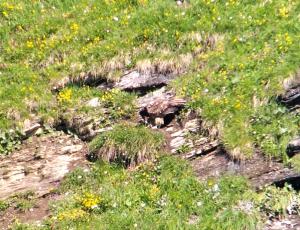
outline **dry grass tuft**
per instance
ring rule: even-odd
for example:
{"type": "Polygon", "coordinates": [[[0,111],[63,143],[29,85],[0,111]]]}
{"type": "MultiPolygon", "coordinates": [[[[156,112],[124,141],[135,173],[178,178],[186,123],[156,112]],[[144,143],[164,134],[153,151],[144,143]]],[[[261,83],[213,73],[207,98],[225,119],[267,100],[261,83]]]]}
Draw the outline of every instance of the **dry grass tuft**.
{"type": "Polygon", "coordinates": [[[300,68],[295,74],[289,75],[291,76],[283,80],[282,84],[284,89],[287,90],[294,87],[298,85],[300,85],[300,68]]]}
{"type": "Polygon", "coordinates": [[[127,123],[117,125],[110,131],[102,134],[93,140],[90,144],[90,154],[91,158],[98,158],[108,162],[112,162],[120,164],[126,167],[133,167],[141,163],[149,160],[153,160],[156,154],[161,150],[164,140],[162,134],[150,130],[145,127],[141,126],[135,126],[127,123]]]}
{"type": "Polygon", "coordinates": [[[165,59],[156,59],[152,61],[148,59],[142,60],[136,63],[136,68],[140,73],[147,74],[154,74],[173,75],[177,75],[184,74],[188,69],[193,60],[193,56],[190,54],[187,54],[183,55],[179,55],[179,56],[175,58],[165,59]]]}

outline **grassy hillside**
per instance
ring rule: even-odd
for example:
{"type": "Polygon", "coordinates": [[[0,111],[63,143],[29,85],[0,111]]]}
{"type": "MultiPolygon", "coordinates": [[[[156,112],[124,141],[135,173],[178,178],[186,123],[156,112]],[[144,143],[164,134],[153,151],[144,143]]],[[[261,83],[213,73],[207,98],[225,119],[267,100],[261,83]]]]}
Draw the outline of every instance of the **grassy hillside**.
{"type": "Polygon", "coordinates": [[[30,112],[37,114],[50,123],[58,117],[64,105],[78,99],[77,95],[92,95],[94,91],[87,88],[76,89],[72,87],[58,95],[51,94],[51,83],[68,76],[77,77],[88,73],[100,78],[118,79],[124,70],[135,68],[145,70],[156,66],[164,71],[184,73],[174,84],[178,91],[191,99],[190,106],[201,111],[203,117],[220,128],[224,143],[234,156],[241,158],[250,156],[256,143],[267,155],[285,157],[284,151],[288,140],[296,134],[299,123],[298,118],[288,115],[284,108],[279,107],[274,101],[276,94],[281,92],[283,79],[295,73],[298,67],[300,57],[299,36],[299,2],[295,0],[263,1],[216,1],[194,0],[188,5],[179,8],[172,0],[164,1],[131,0],[117,1],[89,1],[77,0],[55,1],[31,1],[3,1],[0,5],[1,70],[0,87],[0,126],[1,130],[20,125],[30,112]]]}
{"type": "MultiPolygon", "coordinates": [[[[192,0],[180,6],[173,0],[2,0],[0,6],[0,153],[8,153],[18,141],[19,134],[10,131],[22,129],[25,119],[41,118],[45,125],[53,126],[60,118],[71,116],[75,113],[84,116],[95,116],[102,121],[103,126],[134,117],[136,94],[117,90],[106,91],[81,83],[85,77],[113,82],[118,80],[126,71],[135,69],[141,72],[179,75],[169,86],[188,100],[188,107],[196,111],[210,128],[217,127],[222,143],[232,156],[239,159],[250,158],[256,148],[268,156],[282,159],[287,163],[286,148],[288,141],[299,134],[300,118],[276,102],[276,96],[283,92],[284,79],[293,76],[299,68],[300,58],[300,2],[296,0],[192,0]],[[98,98],[105,109],[89,108],[85,103],[94,97],[98,98]],[[53,86],[61,86],[67,78],[77,84],[69,84],[54,93],[53,86]]],[[[96,154],[118,161],[123,152],[129,153],[131,159],[124,159],[129,166],[140,162],[132,160],[140,157],[155,159],[152,163],[144,164],[133,170],[126,170],[122,167],[103,163],[95,164],[90,172],[76,171],[68,176],[58,192],[70,194],[60,203],[53,205],[51,218],[47,219],[41,229],[67,229],[71,226],[77,229],[126,229],[140,228],[145,229],[258,229],[265,214],[283,215],[291,200],[299,196],[288,188],[278,191],[272,188],[259,194],[253,192],[243,178],[225,176],[216,181],[199,182],[185,163],[171,157],[159,157],[163,140],[161,136],[142,127],[126,127],[122,123],[90,144],[96,154]],[[107,154],[112,149],[118,151],[120,156],[107,154]],[[139,151],[142,145],[146,152],[139,151]]],[[[15,229],[26,229],[25,225],[16,224],[15,229]]],[[[8,206],[0,203],[0,209],[8,206]]]]}

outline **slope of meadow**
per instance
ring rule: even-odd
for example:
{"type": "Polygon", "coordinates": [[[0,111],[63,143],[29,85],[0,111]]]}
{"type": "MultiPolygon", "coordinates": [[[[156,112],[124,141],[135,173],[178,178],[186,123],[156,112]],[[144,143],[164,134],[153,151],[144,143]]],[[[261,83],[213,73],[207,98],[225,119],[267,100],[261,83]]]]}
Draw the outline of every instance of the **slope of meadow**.
{"type": "MultiPolygon", "coordinates": [[[[300,2],[296,0],[223,0],[191,0],[181,5],[172,0],[63,0],[2,0],[0,7],[0,153],[9,153],[17,142],[19,135],[10,130],[22,130],[25,119],[40,119],[46,126],[53,127],[61,117],[67,116],[74,107],[78,113],[103,117],[103,126],[116,123],[121,119],[131,119],[134,115],[135,93],[118,90],[107,91],[83,84],[83,79],[90,77],[98,81],[117,82],[128,70],[137,70],[144,73],[172,74],[178,76],[170,85],[177,93],[188,100],[188,108],[196,111],[211,128],[216,127],[223,145],[233,157],[242,160],[250,157],[256,149],[271,157],[282,159],[287,163],[286,148],[288,142],[298,134],[300,118],[277,103],[276,97],[284,91],[284,80],[295,75],[300,64],[300,2]],[[108,112],[87,107],[85,102],[97,96],[108,112]],[[66,79],[77,84],[62,84],[66,79]],[[52,90],[58,86],[62,86],[57,92],[52,90]]],[[[247,182],[240,178],[224,177],[218,181],[198,182],[185,164],[172,159],[159,157],[152,165],[144,165],[132,171],[125,171],[121,168],[107,165],[95,165],[91,172],[76,171],[67,178],[61,190],[70,194],[65,203],[53,206],[53,216],[42,227],[62,229],[72,226],[77,229],[91,228],[116,229],[131,228],[153,229],[154,222],[157,229],[257,229],[261,219],[260,210],[277,213],[283,213],[288,202],[282,198],[289,189],[279,192],[279,207],[249,189],[247,182]],[[246,207],[251,206],[251,213],[246,207]]],[[[0,211],[7,206],[0,202],[0,211]]],[[[130,138],[137,140],[134,133],[130,138]]]]}
{"type": "Polygon", "coordinates": [[[167,65],[164,70],[185,73],[174,83],[179,92],[191,99],[190,106],[200,110],[203,117],[219,127],[224,142],[234,155],[241,158],[251,155],[255,143],[268,155],[283,157],[287,141],[297,133],[298,119],[287,114],[285,110],[275,103],[274,98],[282,89],[282,80],[297,71],[299,60],[299,1],[191,1],[189,5],[179,7],[172,1],[93,1],[5,1],[0,4],[1,18],[1,43],[0,126],[2,130],[21,125],[23,120],[31,113],[39,114],[47,123],[55,120],[65,105],[61,105],[77,99],[76,95],[91,94],[93,90],[85,88],[79,90],[71,88],[59,95],[61,100],[57,100],[57,95],[51,93],[51,83],[68,76],[75,77],[85,73],[90,73],[102,78],[118,79],[126,69],[138,68],[142,69],[151,68],[151,64],[156,65],[167,65]],[[207,50],[206,43],[211,36],[215,39],[214,49],[207,50]]]}

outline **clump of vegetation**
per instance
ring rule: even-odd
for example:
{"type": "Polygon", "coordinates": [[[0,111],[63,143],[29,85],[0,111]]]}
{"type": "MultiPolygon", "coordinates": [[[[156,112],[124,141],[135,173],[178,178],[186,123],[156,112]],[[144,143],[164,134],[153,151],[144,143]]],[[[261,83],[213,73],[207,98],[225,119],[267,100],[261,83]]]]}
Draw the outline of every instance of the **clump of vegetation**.
{"type": "Polygon", "coordinates": [[[110,111],[110,118],[116,120],[114,119],[127,118],[131,118],[134,116],[135,112],[135,104],[134,104],[136,96],[133,94],[128,93],[117,89],[113,89],[110,91],[105,91],[101,97],[101,101],[104,105],[104,107],[109,109],[110,111]]]}
{"type": "Polygon", "coordinates": [[[300,208],[300,197],[298,193],[291,187],[287,185],[283,188],[277,188],[274,186],[270,186],[266,188],[263,192],[259,194],[258,199],[258,208],[259,206],[261,212],[266,214],[270,219],[275,218],[279,218],[288,215],[292,215],[292,214],[296,215],[299,214],[300,208]]]}
{"type": "Polygon", "coordinates": [[[9,203],[8,202],[4,200],[0,200],[0,212],[3,211],[5,211],[8,207],[9,209],[9,203]]]}
{"type": "Polygon", "coordinates": [[[165,156],[159,158],[154,162],[149,161],[141,164],[133,170],[125,170],[122,166],[100,162],[96,163],[89,172],[85,172],[79,169],[70,174],[62,183],[62,192],[69,191],[62,201],[56,201],[51,206],[52,217],[43,222],[37,229],[45,229],[49,228],[64,229],[72,228],[77,229],[132,229],[136,228],[147,229],[176,229],[180,228],[187,229],[257,229],[260,224],[259,214],[255,208],[249,210],[236,207],[239,203],[249,200],[253,201],[255,194],[248,185],[244,178],[233,176],[226,176],[217,180],[210,180],[206,182],[199,182],[186,162],[174,157],[165,156]]]}
{"type": "Polygon", "coordinates": [[[9,198],[8,200],[11,206],[20,211],[23,212],[27,211],[35,206],[36,202],[36,197],[34,193],[35,192],[29,191],[28,192],[16,194],[9,198]]]}
{"type": "Polygon", "coordinates": [[[298,171],[299,173],[300,171],[300,154],[296,154],[296,155],[289,160],[289,161],[294,169],[298,171]]]}
{"type": "Polygon", "coordinates": [[[11,153],[14,149],[16,149],[21,142],[22,137],[23,139],[23,135],[20,131],[11,129],[9,130],[4,132],[0,130],[0,154],[7,154],[11,153]]]}
{"type": "Polygon", "coordinates": [[[114,126],[112,130],[102,134],[95,138],[90,144],[90,155],[95,156],[106,161],[120,163],[126,166],[134,166],[140,163],[145,161],[154,159],[157,154],[161,149],[164,142],[163,136],[159,133],[151,130],[143,126],[135,126],[129,123],[125,123],[114,126]]]}
{"type": "MultiPolygon", "coordinates": [[[[14,195],[4,200],[0,200],[0,213],[3,212],[5,212],[8,208],[12,208],[21,212],[25,212],[30,210],[31,208],[35,207],[36,203],[36,197],[34,193],[35,192],[29,191],[28,192],[20,193],[14,195]]],[[[15,223],[15,226],[20,225],[17,223],[15,223]]],[[[17,228],[12,228],[15,229],[19,229],[17,228]]]]}

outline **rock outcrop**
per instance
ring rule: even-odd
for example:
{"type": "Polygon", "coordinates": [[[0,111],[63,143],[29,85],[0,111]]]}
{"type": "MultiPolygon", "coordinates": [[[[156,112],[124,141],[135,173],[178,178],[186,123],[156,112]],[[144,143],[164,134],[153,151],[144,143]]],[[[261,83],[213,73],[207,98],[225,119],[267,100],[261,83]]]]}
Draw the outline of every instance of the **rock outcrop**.
{"type": "Polygon", "coordinates": [[[0,189],[0,199],[6,198],[13,194],[30,190],[41,196],[49,193],[51,189],[55,188],[63,177],[71,170],[78,166],[87,164],[85,157],[87,153],[86,145],[81,141],[63,133],[59,132],[38,137],[35,136],[27,140],[21,145],[20,149],[7,156],[0,156],[0,187],[4,189],[0,189]]]}
{"type": "Polygon", "coordinates": [[[139,98],[138,101],[139,114],[144,121],[146,123],[160,127],[167,125],[174,119],[176,114],[185,106],[186,100],[176,97],[172,91],[167,91],[165,87],[160,89],[149,93],[144,96],[139,98]]]}
{"type": "Polygon", "coordinates": [[[130,73],[124,75],[120,80],[120,81],[115,84],[115,87],[126,91],[134,91],[143,92],[159,88],[164,86],[168,84],[168,82],[174,78],[176,76],[169,74],[161,74],[141,73],[140,72],[133,70],[135,71],[129,72],[130,73]]]}

